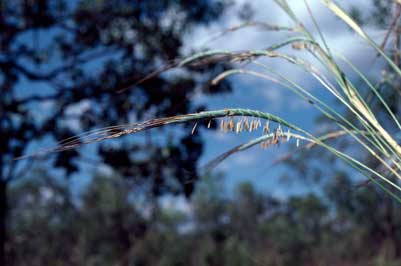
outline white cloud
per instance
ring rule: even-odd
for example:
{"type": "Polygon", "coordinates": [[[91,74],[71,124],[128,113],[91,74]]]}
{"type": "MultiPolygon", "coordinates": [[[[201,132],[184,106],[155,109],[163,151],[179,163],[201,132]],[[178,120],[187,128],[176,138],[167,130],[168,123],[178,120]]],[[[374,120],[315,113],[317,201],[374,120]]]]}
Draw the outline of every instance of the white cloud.
{"type": "MultiPolygon", "coordinates": [[[[242,4],[250,2],[255,11],[254,20],[272,24],[290,26],[294,24],[291,20],[273,1],[257,0],[252,1],[236,0],[236,7],[232,9],[225,15],[220,23],[216,23],[209,27],[199,27],[186,39],[187,43],[185,51],[189,52],[191,48],[207,47],[211,49],[223,49],[239,51],[244,50],[265,48],[294,35],[295,33],[262,31],[254,26],[229,33],[211,42],[206,42],[224,30],[240,24],[237,13],[242,4]]],[[[375,54],[363,39],[353,32],[339,19],[318,0],[308,0],[309,5],[330,47],[334,52],[342,54],[352,62],[364,73],[377,71],[378,66],[373,67],[375,54]]],[[[282,90],[268,88],[261,90],[259,94],[268,101],[275,112],[285,108],[294,111],[310,106],[300,99],[290,100],[293,95],[282,90]]],[[[308,91],[317,88],[316,83],[311,83],[311,76],[297,67],[279,59],[267,59],[262,61],[277,72],[284,75],[293,81],[303,86],[307,86],[308,91]]],[[[317,32],[303,1],[295,0],[289,0],[288,2],[295,13],[311,32],[317,36],[317,32]]],[[[362,10],[369,10],[370,2],[365,0],[351,1],[342,0],[338,2],[343,7],[348,10],[352,5],[357,6],[362,10]]],[[[380,36],[385,33],[369,28],[368,32],[380,40],[380,36]]],[[[315,60],[310,56],[296,53],[308,60],[315,60]]],[[[282,50],[284,52],[294,53],[290,47],[282,50]]]]}
{"type": "Polygon", "coordinates": [[[89,110],[90,110],[91,106],[91,101],[87,100],[84,100],[72,105],[71,105],[65,110],[65,114],[68,116],[72,116],[72,118],[65,120],[65,122],[68,126],[70,128],[76,131],[78,131],[82,130],[80,122],[78,118],[77,117],[83,114],[89,110]]]}
{"type": "MultiPolygon", "coordinates": [[[[234,136],[231,132],[223,132],[220,130],[216,130],[214,133],[210,134],[210,137],[218,141],[228,141],[233,140],[234,136]]],[[[217,119],[216,121],[218,121],[217,119]]]]}
{"type": "Polygon", "coordinates": [[[168,210],[173,210],[178,211],[189,214],[192,212],[192,207],[191,205],[185,197],[181,196],[165,196],[160,200],[161,206],[162,208],[168,210]]]}
{"type": "Polygon", "coordinates": [[[66,115],[80,115],[89,110],[91,106],[91,102],[88,100],[84,100],[82,101],[81,101],[76,104],[71,105],[65,110],[66,115]]]}
{"type": "Polygon", "coordinates": [[[232,160],[234,165],[242,167],[249,167],[255,165],[258,160],[259,157],[260,159],[260,155],[259,152],[255,149],[256,150],[251,150],[248,152],[240,152],[236,154],[232,155],[232,160]]]}

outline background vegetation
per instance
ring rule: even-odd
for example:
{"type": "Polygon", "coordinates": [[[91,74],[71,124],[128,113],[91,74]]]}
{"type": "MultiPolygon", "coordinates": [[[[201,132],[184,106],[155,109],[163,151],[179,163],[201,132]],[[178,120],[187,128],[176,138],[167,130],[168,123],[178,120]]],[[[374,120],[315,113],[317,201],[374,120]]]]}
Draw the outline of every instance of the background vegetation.
{"type": "Polygon", "coordinates": [[[320,195],[310,194],[280,199],[258,192],[248,183],[239,184],[233,197],[227,197],[218,177],[211,177],[201,182],[189,205],[181,206],[175,201],[155,207],[135,196],[125,180],[115,176],[96,176],[79,199],[71,197],[70,187],[37,170],[38,177],[21,183],[12,190],[11,222],[9,243],[10,258],[15,265],[222,265],[399,265],[401,248],[401,216],[398,210],[400,206],[376,187],[356,188],[350,178],[340,174],[327,185],[320,195]]]}
{"type": "MultiPolygon", "coordinates": [[[[325,133],[331,133],[339,127],[352,137],[330,139],[322,144],[354,154],[374,175],[361,171],[371,179],[361,183],[356,174],[337,162],[344,157],[329,153],[318,147],[290,153],[280,161],[288,166],[287,179],[318,187],[314,193],[276,198],[256,190],[251,184],[241,183],[233,195],[226,193],[222,181],[224,175],[205,174],[196,167],[203,150],[203,140],[198,127],[208,127],[208,123],[174,125],[170,131],[152,130],[138,136],[102,142],[80,150],[75,148],[94,136],[86,135],[57,147],[69,150],[43,158],[13,159],[37,150],[43,145],[103,126],[120,125],[95,134],[95,140],[121,133],[125,124],[157,117],[168,117],[201,111],[206,108],[192,100],[198,92],[207,95],[231,91],[231,85],[223,78],[236,72],[223,72],[239,61],[248,63],[258,56],[278,56],[270,50],[234,53],[222,51],[199,55],[180,62],[181,71],[177,74],[163,71],[177,64],[176,58],[183,58],[183,37],[195,27],[216,21],[233,4],[226,1],[128,1],[65,1],[61,0],[9,1],[1,1],[0,26],[0,132],[1,136],[0,151],[0,265],[399,265],[401,261],[401,241],[399,205],[396,201],[399,176],[397,122],[399,115],[399,32],[400,3],[396,1],[373,1],[373,11],[366,13],[354,6],[348,11],[361,24],[385,28],[388,35],[376,48],[387,56],[390,66],[383,67],[384,75],[372,77],[373,86],[383,97],[386,107],[362,76],[354,83],[344,77],[331,58],[311,45],[312,39],[297,40],[292,48],[309,50],[320,55],[328,67],[352,108],[348,109],[340,104],[334,107],[350,126],[358,126],[357,133],[336,123],[324,112],[318,123],[332,122],[325,133]],[[72,185],[69,179],[74,173],[91,178],[88,185],[72,185]],[[357,146],[355,135],[373,146],[372,150],[357,146]],[[380,128],[373,122],[380,121],[380,128]]],[[[252,116],[265,117],[296,130],[297,128],[276,117],[249,111],[252,116]]],[[[245,26],[253,26],[251,12],[246,5],[240,17],[246,21],[245,26]]],[[[151,124],[139,124],[145,129],[166,124],[169,120],[151,120],[151,124]]],[[[236,130],[228,117],[223,124],[224,131],[236,130]]],[[[284,1],[275,1],[295,20],[284,1]]],[[[263,25],[268,30],[294,30],[263,25]]],[[[272,142],[278,142],[276,129],[271,135],[272,142]]],[[[211,116],[227,117],[224,110],[211,116]]],[[[182,116],[177,119],[193,120],[193,116],[182,116]]],[[[319,105],[317,101],[307,98],[310,104],[319,105]]],[[[209,130],[214,130],[216,125],[213,120],[209,130]]],[[[233,109],[239,114],[244,114],[245,110],[233,109]]],[[[309,33],[296,28],[307,37],[309,33]]],[[[321,141],[308,136],[315,143],[321,141]]],[[[211,118],[210,112],[202,118],[211,118]]]]}

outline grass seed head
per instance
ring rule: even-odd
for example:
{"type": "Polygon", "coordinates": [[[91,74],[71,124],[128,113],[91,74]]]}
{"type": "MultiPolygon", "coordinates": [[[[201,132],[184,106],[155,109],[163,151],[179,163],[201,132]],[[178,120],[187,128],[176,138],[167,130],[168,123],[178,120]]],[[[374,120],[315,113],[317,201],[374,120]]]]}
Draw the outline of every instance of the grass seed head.
{"type": "Polygon", "coordinates": [[[278,137],[277,131],[276,129],[273,135],[272,144],[274,144],[274,145],[278,143],[279,138],[278,137]]]}
{"type": "Polygon", "coordinates": [[[242,120],[241,120],[237,122],[236,125],[236,132],[237,134],[241,132],[242,132],[242,120]]]}
{"type": "Polygon", "coordinates": [[[235,130],[234,129],[234,121],[233,117],[230,117],[228,125],[228,129],[231,131],[235,130]]]}
{"type": "Polygon", "coordinates": [[[192,129],[191,134],[193,135],[195,131],[198,124],[198,122],[196,122],[192,129]]]}
{"type": "Polygon", "coordinates": [[[266,134],[270,133],[270,122],[271,121],[267,120],[263,129],[263,133],[266,134]]]}
{"type": "Polygon", "coordinates": [[[250,127],[249,122],[247,116],[246,118],[245,116],[244,121],[245,130],[248,131],[250,127]]]}

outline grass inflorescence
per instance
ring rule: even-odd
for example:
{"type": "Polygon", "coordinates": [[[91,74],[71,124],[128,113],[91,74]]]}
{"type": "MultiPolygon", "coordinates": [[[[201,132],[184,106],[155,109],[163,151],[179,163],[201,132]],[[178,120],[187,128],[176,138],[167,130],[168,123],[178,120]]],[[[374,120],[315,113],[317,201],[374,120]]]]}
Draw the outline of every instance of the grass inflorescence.
{"type": "MultiPolygon", "coordinates": [[[[286,31],[296,35],[263,49],[235,51],[223,50],[214,50],[204,51],[174,62],[143,79],[150,78],[154,75],[171,68],[221,61],[239,63],[239,67],[222,72],[211,82],[215,84],[232,75],[248,75],[268,80],[292,91],[319,111],[332,122],[337,129],[322,136],[316,136],[301,127],[272,114],[256,110],[232,108],[154,119],[142,123],[114,126],[91,131],[60,142],[58,146],[35,154],[43,154],[76,148],[81,145],[119,137],[170,124],[194,122],[193,134],[199,123],[206,123],[209,128],[212,120],[219,119],[221,131],[234,133],[261,131],[262,135],[246,143],[239,145],[224,153],[208,164],[207,168],[212,168],[229,156],[258,144],[264,148],[294,139],[299,147],[299,140],[309,142],[300,148],[306,148],[318,145],[328,150],[357,170],[400,202],[397,192],[401,191],[399,183],[401,179],[401,147],[390,132],[379,120],[377,116],[370,108],[369,102],[363,96],[357,86],[351,81],[350,76],[341,69],[336,60],[340,60],[347,63],[381,104],[384,112],[396,129],[401,130],[401,125],[396,116],[376,87],[371,83],[361,71],[344,57],[332,51],[321,30],[306,0],[304,2],[318,34],[317,38],[303,25],[286,0],[275,0],[276,4],[288,15],[294,25],[290,26],[279,26],[261,23],[249,23],[228,29],[216,37],[221,37],[230,32],[250,26],[261,26],[273,31],[286,31]],[[345,115],[298,83],[292,80],[283,73],[279,73],[262,62],[259,58],[277,58],[296,66],[315,79],[352,117],[345,115]],[[327,140],[347,135],[361,148],[381,165],[380,171],[329,144],[327,140]],[[285,46],[312,56],[317,63],[312,63],[298,56],[280,51],[285,46]],[[259,70],[249,69],[242,65],[246,61],[249,65],[258,66],[259,70]],[[276,123],[276,127],[272,127],[271,123],[276,123]]],[[[323,4],[352,29],[384,59],[393,73],[401,77],[401,71],[398,66],[363,30],[347,13],[331,0],[320,0],[323,4]]]]}

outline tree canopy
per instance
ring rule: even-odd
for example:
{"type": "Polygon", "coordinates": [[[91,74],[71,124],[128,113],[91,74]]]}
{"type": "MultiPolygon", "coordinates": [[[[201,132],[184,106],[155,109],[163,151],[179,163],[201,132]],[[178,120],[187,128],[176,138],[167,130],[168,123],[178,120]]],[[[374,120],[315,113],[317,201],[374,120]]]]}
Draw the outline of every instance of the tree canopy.
{"type": "MultiPolygon", "coordinates": [[[[212,87],[207,81],[212,74],[225,66],[219,64],[210,64],[206,67],[184,67],[180,75],[168,74],[153,74],[151,78],[138,82],[156,71],[171,64],[172,60],[183,56],[183,38],[195,25],[205,25],[217,20],[227,6],[228,2],[217,0],[187,1],[168,0],[156,1],[39,0],[35,1],[0,1],[0,128],[1,139],[0,148],[0,199],[1,219],[0,246],[5,242],[5,222],[7,215],[7,191],[11,181],[28,177],[36,160],[17,161],[13,159],[35,147],[44,146],[77,134],[84,130],[117,124],[125,124],[146,118],[163,115],[174,115],[203,109],[191,100],[196,93],[210,94],[229,91],[230,87],[228,83],[212,87]]],[[[147,134],[144,142],[133,139],[99,145],[89,152],[75,150],[52,155],[47,161],[49,168],[63,169],[66,177],[78,172],[83,163],[108,165],[125,177],[136,181],[136,186],[142,186],[144,194],[157,196],[167,193],[191,195],[197,177],[196,164],[202,152],[202,140],[197,133],[189,138],[190,128],[177,127],[161,135],[156,132],[147,134]]],[[[0,263],[4,265],[4,252],[1,252],[0,263]]]]}

